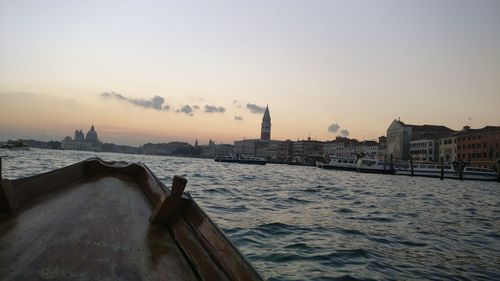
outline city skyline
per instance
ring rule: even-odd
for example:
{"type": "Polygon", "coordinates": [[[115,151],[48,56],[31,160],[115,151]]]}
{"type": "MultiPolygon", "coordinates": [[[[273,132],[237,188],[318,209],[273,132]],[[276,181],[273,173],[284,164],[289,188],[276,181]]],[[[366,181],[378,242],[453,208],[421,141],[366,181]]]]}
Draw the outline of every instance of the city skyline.
{"type": "Polygon", "coordinates": [[[302,2],[222,2],[214,3],[192,2],[177,3],[161,2],[24,2],[0,1],[0,135],[2,139],[24,138],[60,140],[78,128],[86,129],[93,123],[104,141],[133,145],[174,140],[205,143],[210,139],[226,143],[245,138],[259,138],[263,109],[268,103],[272,116],[272,140],[311,138],[322,140],[333,139],[343,131],[346,136],[363,140],[385,135],[388,125],[396,118],[410,124],[440,124],[459,131],[465,124],[477,129],[487,125],[500,125],[500,81],[500,3],[496,1],[418,1],[302,2]]]}

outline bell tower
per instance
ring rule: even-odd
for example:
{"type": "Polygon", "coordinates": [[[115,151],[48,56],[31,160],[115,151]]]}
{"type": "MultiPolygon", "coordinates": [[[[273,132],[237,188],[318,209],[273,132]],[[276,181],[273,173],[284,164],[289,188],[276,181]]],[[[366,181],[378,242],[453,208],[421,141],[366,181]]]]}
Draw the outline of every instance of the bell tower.
{"type": "Polygon", "coordinates": [[[267,104],[266,107],[264,115],[262,120],[261,129],[261,139],[264,140],[270,140],[271,130],[271,120],[269,110],[267,104]]]}

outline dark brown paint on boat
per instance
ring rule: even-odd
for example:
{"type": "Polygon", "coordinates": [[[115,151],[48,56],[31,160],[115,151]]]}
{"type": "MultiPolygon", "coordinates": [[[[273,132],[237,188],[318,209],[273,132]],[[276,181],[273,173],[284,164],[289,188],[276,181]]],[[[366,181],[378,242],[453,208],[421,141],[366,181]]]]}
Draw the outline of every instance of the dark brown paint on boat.
{"type": "Polygon", "coordinates": [[[168,190],[145,165],[120,162],[105,162],[99,159],[90,159],[55,171],[17,180],[2,180],[0,188],[0,276],[6,280],[56,280],[65,279],[88,280],[263,280],[251,265],[216,225],[184,190],[185,179],[175,178],[172,191],[168,190]]]}

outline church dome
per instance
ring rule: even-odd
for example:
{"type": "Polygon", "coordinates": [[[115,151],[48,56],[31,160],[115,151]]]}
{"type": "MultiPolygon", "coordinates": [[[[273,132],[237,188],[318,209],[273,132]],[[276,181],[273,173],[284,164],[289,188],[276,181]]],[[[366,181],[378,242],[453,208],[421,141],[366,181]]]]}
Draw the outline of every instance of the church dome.
{"type": "Polygon", "coordinates": [[[92,125],[90,130],[87,132],[86,137],[86,141],[94,142],[98,142],[98,138],[97,134],[94,129],[94,126],[92,125]]]}

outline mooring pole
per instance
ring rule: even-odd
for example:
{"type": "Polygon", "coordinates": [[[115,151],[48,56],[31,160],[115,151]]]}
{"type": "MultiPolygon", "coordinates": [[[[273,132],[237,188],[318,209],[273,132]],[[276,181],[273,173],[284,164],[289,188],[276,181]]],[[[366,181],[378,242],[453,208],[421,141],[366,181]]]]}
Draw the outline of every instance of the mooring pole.
{"type": "Polygon", "coordinates": [[[445,158],[441,157],[441,168],[440,179],[443,180],[444,178],[444,159],[445,158]]]}
{"type": "Polygon", "coordinates": [[[410,156],[410,165],[411,175],[413,178],[414,174],[413,159],[413,158],[414,157],[410,156]]]}
{"type": "Polygon", "coordinates": [[[2,158],[0,155],[0,182],[2,179],[2,158]]]}
{"type": "Polygon", "coordinates": [[[500,160],[497,160],[497,179],[500,183],[500,160]]]}
{"type": "Polygon", "coordinates": [[[388,156],[384,155],[384,173],[386,170],[386,165],[387,157],[388,156]]]}
{"type": "Polygon", "coordinates": [[[393,158],[393,157],[392,153],[390,156],[390,171],[393,175],[394,171],[393,158]]]}
{"type": "Polygon", "coordinates": [[[464,167],[463,160],[460,160],[458,167],[459,171],[459,179],[462,180],[463,178],[463,169],[464,167]]]}

